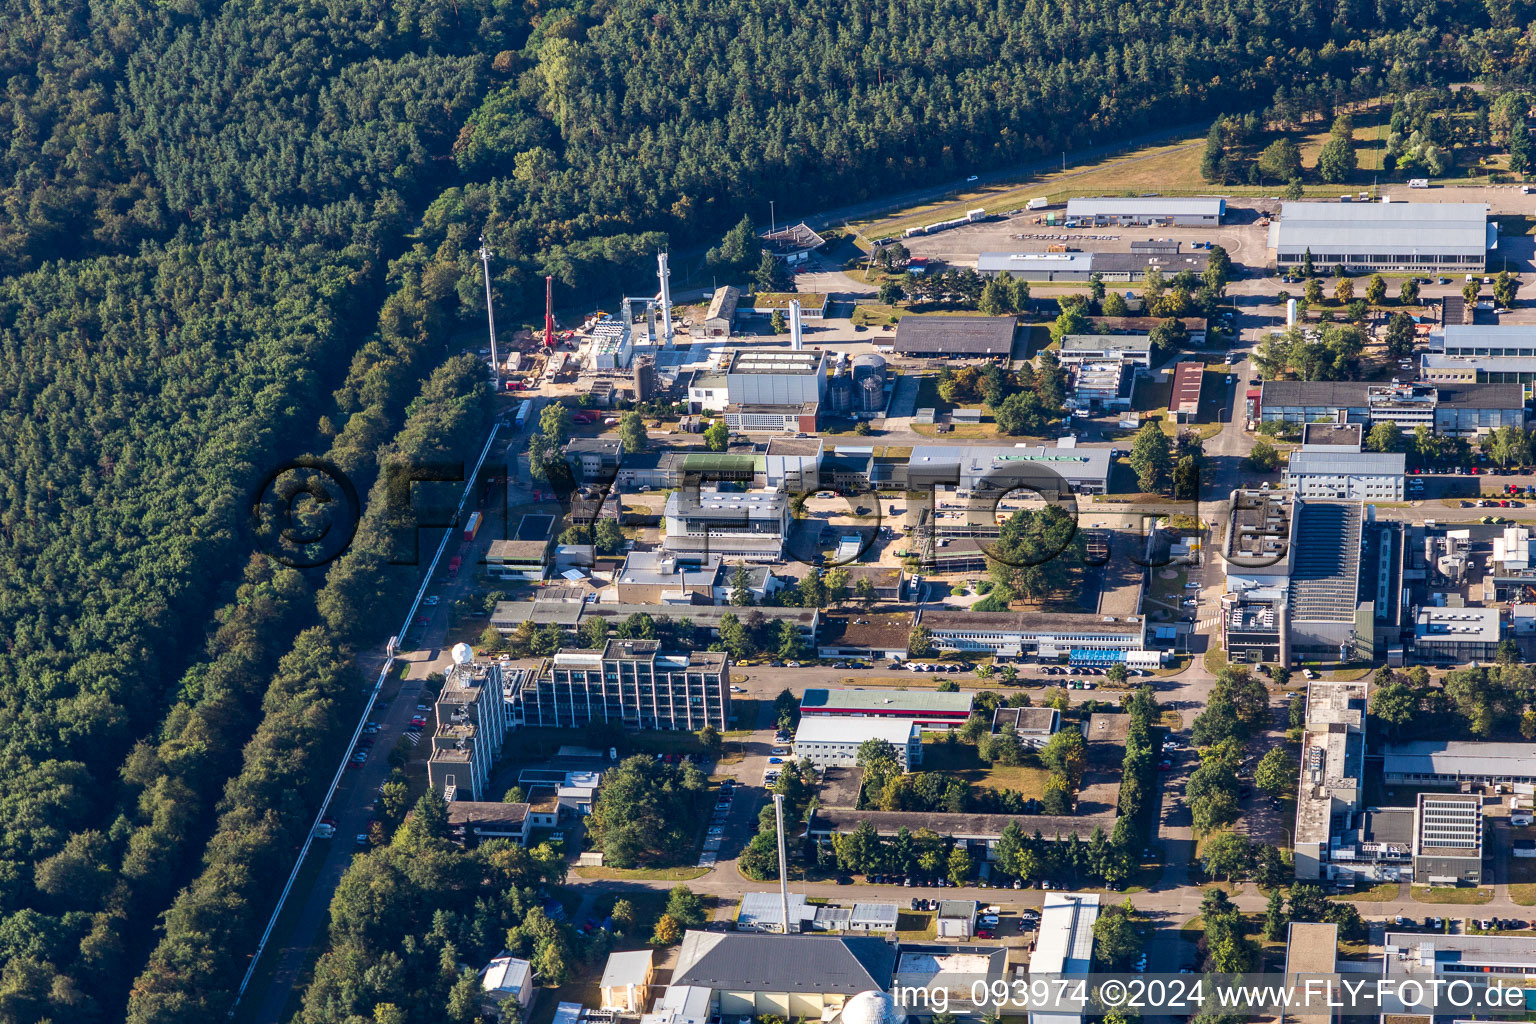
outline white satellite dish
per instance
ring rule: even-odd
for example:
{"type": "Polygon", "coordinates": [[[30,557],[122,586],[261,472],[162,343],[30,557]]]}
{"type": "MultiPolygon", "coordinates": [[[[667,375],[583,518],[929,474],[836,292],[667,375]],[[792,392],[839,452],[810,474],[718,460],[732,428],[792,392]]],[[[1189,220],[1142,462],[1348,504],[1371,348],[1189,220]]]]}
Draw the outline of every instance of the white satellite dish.
{"type": "Polygon", "coordinates": [[[474,659],[474,652],[470,645],[466,643],[458,643],[452,648],[451,656],[455,664],[462,665],[472,663],[474,659]]]}

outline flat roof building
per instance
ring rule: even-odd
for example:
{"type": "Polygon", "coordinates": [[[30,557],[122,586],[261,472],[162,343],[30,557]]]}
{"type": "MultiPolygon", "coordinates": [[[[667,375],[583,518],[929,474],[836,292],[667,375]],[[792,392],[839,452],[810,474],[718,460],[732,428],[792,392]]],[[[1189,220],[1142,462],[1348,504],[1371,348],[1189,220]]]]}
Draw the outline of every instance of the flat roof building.
{"type": "Polygon", "coordinates": [[[802,721],[809,717],[859,718],[863,717],[904,719],[916,722],[924,726],[963,726],[971,711],[974,693],[969,691],[942,692],[926,689],[911,690],[813,687],[805,690],[800,707],[802,721]]]}
{"type": "MultiPolygon", "coordinates": [[[[1426,1016],[1424,1006],[1434,994],[1434,983],[1438,980],[1443,987],[1457,980],[1480,988],[1485,984],[1504,984],[1520,989],[1525,978],[1536,975],[1536,939],[1529,935],[1478,935],[1435,932],[1431,934],[1387,930],[1384,936],[1383,969],[1386,993],[1392,994],[1377,1007],[1382,1013],[1382,1020],[1396,1024],[1406,1014],[1415,1015],[1414,1019],[1439,1024],[1473,1017],[1462,996],[1454,1001],[1444,994],[1434,1002],[1437,1012],[1426,1016]],[[1421,985],[1426,997],[1411,1008],[1402,1006],[1395,993],[1414,991],[1403,987],[1410,981],[1421,985]]],[[[1515,1010],[1523,1016],[1523,1005],[1515,1010]]]]}
{"type": "Polygon", "coordinates": [[[910,488],[952,487],[963,495],[1004,493],[1019,488],[1033,489],[1050,498],[1069,492],[1096,494],[1106,492],[1111,468],[1109,449],[1035,446],[920,445],[912,447],[907,467],[907,483],[910,488]]]}
{"type": "Polygon", "coordinates": [[[772,562],[781,560],[790,522],[788,495],[782,492],[742,492],[722,491],[705,486],[696,491],[687,487],[670,493],[664,511],[665,534],[662,546],[683,561],[719,557],[729,561],[772,562]]]}
{"type": "MultiPolygon", "coordinates": [[[[1331,977],[1335,972],[1338,939],[1336,924],[1316,922],[1291,922],[1288,927],[1284,981],[1300,993],[1306,993],[1308,979],[1323,979],[1331,994],[1335,989],[1331,977]]],[[[1315,997],[1317,1005],[1311,999],[1303,1009],[1284,1013],[1281,1024],[1326,1024],[1333,1019],[1333,1010],[1326,1005],[1326,998],[1315,997]]]]}
{"type": "Polygon", "coordinates": [[[989,652],[999,656],[1016,658],[1033,654],[1043,661],[1055,661],[1065,655],[1075,664],[1106,663],[1122,660],[1131,667],[1156,667],[1161,664],[1159,652],[1145,650],[1146,625],[1140,615],[1108,616],[1095,613],[1029,612],[952,610],[924,607],[918,612],[918,624],[928,629],[935,646],[943,650],[989,652]]]}
{"type": "Polygon", "coordinates": [[[1457,384],[1377,384],[1361,381],[1265,381],[1261,387],[1259,417],[1262,422],[1306,423],[1322,420],[1360,423],[1368,426],[1386,420],[1409,432],[1419,425],[1429,426],[1434,432],[1454,436],[1477,436],[1510,424],[1524,428],[1526,417],[1526,392],[1521,384],[1489,383],[1457,384]]]}
{"type": "Polygon", "coordinates": [[[1142,280],[1150,269],[1156,269],[1168,278],[1186,270],[1197,275],[1203,274],[1209,263],[1209,256],[1201,252],[1180,253],[1176,245],[1169,249],[1126,252],[985,252],[978,255],[977,273],[984,278],[1005,277],[1034,282],[1088,282],[1096,275],[1105,282],[1128,282],[1142,280]]]}
{"type": "Polygon", "coordinates": [[[1063,336],[1058,353],[1059,361],[1067,366],[1091,362],[1113,361],[1143,366],[1150,366],[1152,345],[1149,334],[1070,334],[1063,336]]]}
{"type": "Polygon", "coordinates": [[[795,735],[794,756],[798,759],[808,759],[818,768],[856,765],[859,748],[866,740],[883,739],[891,744],[904,771],[909,771],[922,761],[921,728],[912,718],[896,719],[866,716],[827,716],[802,716],[795,735]]]}
{"type": "Polygon", "coordinates": [[[580,727],[593,722],[610,722],[631,730],[699,730],[707,723],[724,732],[730,719],[729,660],[725,654],[705,651],[664,652],[658,640],[609,640],[602,651],[562,649],[542,665],[536,677],[520,687],[514,697],[522,720],[529,726],[580,727]]]}
{"type": "Polygon", "coordinates": [[[1293,451],[1284,467],[1283,486],[1303,498],[1375,501],[1400,501],[1405,498],[1406,456],[1402,453],[1355,452],[1310,450],[1305,444],[1300,450],[1293,451]]]}
{"type": "Polygon", "coordinates": [[[1417,798],[1413,858],[1414,880],[1420,884],[1437,885],[1479,885],[1482,879],[1483,835],[1481,797],[1476,795],[1419,793],[1417,798]]]}
{"type": "Polygon", "coordinates": [[[1365,747],[1367,683],[1314,680],[1308,686],[1305,728],[1303,734],[1294,842],[1294,862],[1296,879],[1303,881],[1346,878],[1353,879],[1358,872],[1351,863],[1333,864],[1331,845],[1336,829],[1341,828],[1361,808],[1365,747]]]}
{"type": "Polygon", "coordinates": [[[1415,619],[1413,644],[1415,656],[1420,660],[1430,662],[1452,661],[1456,662],[1491,661],[1496,657],[1501,634],[1501,613],[1498,607],[1482,608],[1420,606],[1415,619]]]}
{"type": "Polygon", "coordinates": [[[1010,358],[1018,320],[1014,317],[910,315],[902,318],[896,329],[891,349],[897,354],[911,357],[934,358],[952,357],[963,358],[1010,358]]]}
{"type": "Polygon", "coordinates": [[[1430,332],[1427,353],[1447,356],[1536,358],[1536,324],[1471,324],[1450,323],[1430,332]]]}
{"type": "MultiPolygon", "coordinates": [[[[1028,971],[1030,975],[1070,977],[1089,974],[1093,957],[1094,928],[1100,913],[1100,896],[1095,893],[1062,893],[1048,892],[1045,896],[1034,950],[1029,959],[1028,971]]],[[[1072,1024],[1083,1019],[1082,1012],[1030,1012],[1030,1024],[1072,1024]]]]}
{"type": "Polygon", "coordinates": [[[1497,228],[1489,223],[1487,203],[1360,203],[1284,202],[1279,219],[1270,228],[1270,247],[1275,249],[1280,270],[1303,266],[1308,252],[1317,269],[1341,265],[1352,271],[1438,272],[1481,272],[1486,268],[1488,250],[1497,246],[1497,228]]]}
{"type": "Polygon", "coordinates": [[[1038,748],[1045,745],[1060,727],[1060,714],[1057,709],[1048,707],[1015,707],[1001,706],[995,710],[991,729],[992,733],[999,733],[1005,728],[1012,728],[1026,746],[1038,748]]]}
{"type": "Polygon", "coordinates": [[[1129,226],[1140,225],[1215,226],[1220,225],[1225,214],[1225,199],[1220,197],[1178,197],[1145,196],[1141,197],[1089,197],[1068,199],[1066,217],[1084,224],[1129,226]]]}
{"type": "Polygon", "coordinates": [[[1497,784],[1536,784],[1536,747],[1529,743],[1487,742],[1452,740],[1421,740],[1388,745],[1383,752],[1383,777],[1387,786],[1412,785],[1431,787],[1455,787],[1464,783],[1485,786],[1497,784]]]}

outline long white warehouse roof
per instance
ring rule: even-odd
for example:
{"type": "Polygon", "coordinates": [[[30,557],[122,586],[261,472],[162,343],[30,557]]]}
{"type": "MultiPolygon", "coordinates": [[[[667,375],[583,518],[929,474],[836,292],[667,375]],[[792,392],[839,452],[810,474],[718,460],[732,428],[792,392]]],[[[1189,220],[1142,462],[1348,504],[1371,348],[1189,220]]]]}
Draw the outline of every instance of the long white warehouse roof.
{"type": "Polygon", "coordinates": [[[1310,248],[1315,255],[1368,253],[1390,256],[1414,254],[1480,255],[1486,253],[1490,243],[1487,203],[1368,203],[1284,202],[1273,238],[1276,249],[1290,253],[1310,248]]]}

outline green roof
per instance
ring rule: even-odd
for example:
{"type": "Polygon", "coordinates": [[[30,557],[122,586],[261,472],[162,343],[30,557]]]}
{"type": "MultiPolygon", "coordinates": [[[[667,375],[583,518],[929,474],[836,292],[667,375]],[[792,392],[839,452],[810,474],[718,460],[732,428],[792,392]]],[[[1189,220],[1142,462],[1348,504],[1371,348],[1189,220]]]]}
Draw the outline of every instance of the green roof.
{"type": "Polygon", "coordinates": [[[713,471],[754,472],[766,471],[766,456],[755,454],[710,453],[693,453],[685,456],[683,462],[683,472],[696,471],[713,471]]]}

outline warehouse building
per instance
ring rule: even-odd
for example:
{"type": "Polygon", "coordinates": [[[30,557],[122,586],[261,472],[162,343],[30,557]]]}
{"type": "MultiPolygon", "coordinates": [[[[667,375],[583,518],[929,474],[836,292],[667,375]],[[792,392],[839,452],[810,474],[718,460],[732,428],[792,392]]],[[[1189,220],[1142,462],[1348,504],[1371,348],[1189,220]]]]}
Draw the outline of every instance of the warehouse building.
{"type": "Polygon", "coordinates": [[[1209,263],[1209,256],[1202,252],[1180,253],[1176,244],[1171,250],[1120,252],[1031,252],[1025,253],[985,252],[978,255],[977,271],[983,278],[1006,277],[1033,282],[1068,282],[1087,283],[1096,275],[1105,283],[1141,281],[1150,269],[1156,269],[1168,278],[1186,270],[1197,275],[1203,274],[1209,263]]]}
{"type": "Polygon", "coordinates": [[[723,286],[715,290],[705,316],[703,325],[705,338],[730,338],[741,297],[741,290],[734,286],[723,286]]]}
{"type": "Polygon", "coordinates": [[[1160,652],[1145,650],[1145,622],[1139,615],[1113,616],[1084,613],[1069,613],[948,610],[924,606],[918,613],[917,624],[928,629],[934,646],[940,650],[983,653],[1015,658],[1033,655],[1043,662],[1054,662],[1066,655],[1073,664],[1110,663],[1121,661],[1131,667],[1158,668],[1161,664],[1160,652]]]}
{"type": "Polygon", "coordinates": [[[794,740],[794,756],[798,759],[808,759],[819,769],[856,765],[860,745],[872,739],[882,739],[890,743],[903,770],[907,772],[922,762],[921,726],[911,718],[894,718],[828,715],[803,717],[798,725],[794,740]]]}
{"type": "Polygon", "coordinates": [[[994,358],[1008,359],[1011,354],[1017,322],[1016,317],[954,316],[904,316],[897,326],[891,345],[892,351],[902,356],[928,358],[944,358],[949,357],[967,359],[994,358]]]}
{"type": "Polygon", "coordinates": [[[1147,225],[1190,226],[1219,226],[1225,215],[1225,199],[1218,197],[1152,197],[1125,198],[1113,197],[1075,198],[1068,200],[1066,214],[1069,227],[1074,220],[1079,226],[1124,226],[1147,225]]]}
{"type": "MultiPolygon", "coordinates": [[[[1100,914],[1100,896],[1095,893],[1052,893],[1045,895],[1035,945],[1028,962],[1028,974],[1039,977],[1058,977],[1066,981],[1076,976],[1080,981],[1092,970],[1095,925],[1100,914]]],[[[1029,1024],[1077,1024],[1084,1019],[1083,1011],[1063,1007],[1050,1012],[1029,1012],[1029,1024]]],[[[1060,1000],[1069,1007],[1072,1000],[1060,1000]]]]}
{"type": "Polygon", "coordinates": [[[1269,244],[1276,252],[1276,264],[1281,271],[1303,267],[1309,252],[1315,269],[1341,265],[1351,272],[1482,272],[1486,267],[1488,250],[1497,247],[1497,227],[1489,222],[1487,203],[1360,203],[1284,202],[1279,220],[1271,225],[1269,244]]]}

